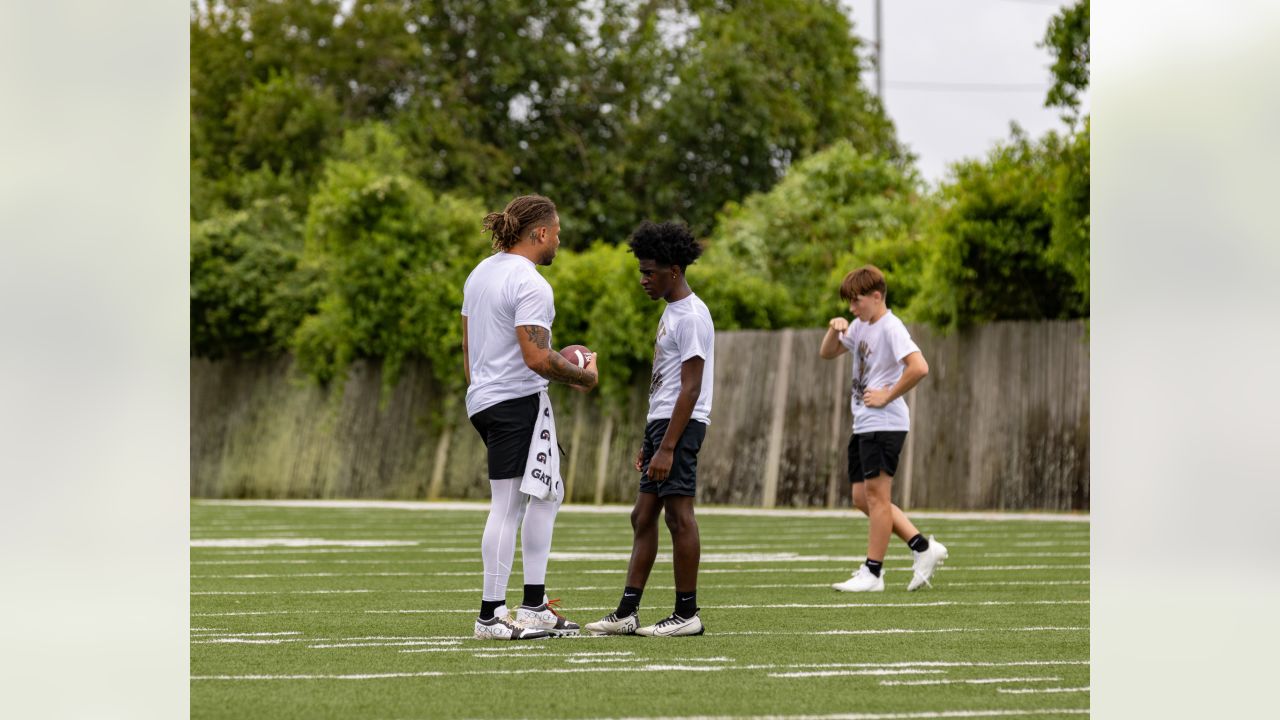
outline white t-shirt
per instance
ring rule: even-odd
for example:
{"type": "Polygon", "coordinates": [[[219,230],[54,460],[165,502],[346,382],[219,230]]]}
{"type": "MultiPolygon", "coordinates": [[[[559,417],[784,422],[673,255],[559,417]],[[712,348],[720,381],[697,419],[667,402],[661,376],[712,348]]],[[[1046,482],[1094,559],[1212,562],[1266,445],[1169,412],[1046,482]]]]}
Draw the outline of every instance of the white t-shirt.
{"type": "Polygon", "coordinates": [[[705,358],[701,390],[690,419],[708,424],[712,404],[714,369],[714,327],[711,315],[705,304],[692,293],[684,299],[667,304],[658,326],[650,391],[650,404],[647,420],[668,419],[672,416],[681,386],[681,365],[692,357],[705,358]]]}
{"type": "Polygon", "coordinates": [[[856,319],[838,340],[851,351],[853,381],[851,403],[853,418],[853,431],[858,434],[881,431],[909,431],[909,409],[901,396],[882,408],[870,408],[863,404],[863,393],[868,389],[893,387],[900,379],[904,368],[903,359],[919,349],[912,339],[905,325],[889,310],[872,325],[856,319]]]}
{"type": "Polygon", "coordinates": [[[548,329],[548,340],[555,314],[553,292],[549,284],[538,272],[532,261],[514,253],[497,253],[479,263],[465,281],[461,314],[468,318],[468,350],[471,379],[466,395],[467,413],[471,416],[497,403],[538,393],[548,387],[548,381],[525,365],[516,334],[517,326],[532,325],[548,329]]]}

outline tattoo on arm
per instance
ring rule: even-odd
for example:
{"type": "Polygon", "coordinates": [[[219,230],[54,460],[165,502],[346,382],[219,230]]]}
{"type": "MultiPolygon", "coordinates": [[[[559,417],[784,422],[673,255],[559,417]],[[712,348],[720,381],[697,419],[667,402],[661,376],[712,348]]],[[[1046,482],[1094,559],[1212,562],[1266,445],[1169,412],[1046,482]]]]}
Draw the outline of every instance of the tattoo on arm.
{"type": "Polygon", "coordinates": [[[547,329],[537,326],[531,325],[521,326],[526,333],[530,342],[540,349],[549,349],[549,335],[547,329]]]}
{"type": "Polygon", "coordinates": [[[524,339],[537,348],[544,351],[543,358],[536,367],[530,366],[536,372],[543,377],[552,381],[575,385],[582,385],[587,383],[589,375],[586,371],[567,360],[557,352],[550,348],[549,331],[545,328],[533,325],[524,325],[518,327],[524,334],[524,339]]]}
{"type": "Polygon", "coordinates": [[[549,362],[542,375],[547,379],[569,384],[583,385],[587,382],[587,375],[586,371],[571,363],[557,352],[551,352],[547,355],[549,362]]]}

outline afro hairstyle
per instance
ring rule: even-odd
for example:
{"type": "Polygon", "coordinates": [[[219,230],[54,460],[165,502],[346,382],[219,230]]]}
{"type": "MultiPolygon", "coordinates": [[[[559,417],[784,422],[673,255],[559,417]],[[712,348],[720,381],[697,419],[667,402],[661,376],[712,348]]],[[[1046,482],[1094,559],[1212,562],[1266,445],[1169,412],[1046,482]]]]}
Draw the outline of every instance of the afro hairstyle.
{"type": "Polygon", "coordinates": [[[645,220],[632,234],[629,244],[631,251],[638,260],[650,259],[663,266],[679,266],[682,272],[700,256],[703,250],[685,225],[674,222],[655,223],[645,220]]]}

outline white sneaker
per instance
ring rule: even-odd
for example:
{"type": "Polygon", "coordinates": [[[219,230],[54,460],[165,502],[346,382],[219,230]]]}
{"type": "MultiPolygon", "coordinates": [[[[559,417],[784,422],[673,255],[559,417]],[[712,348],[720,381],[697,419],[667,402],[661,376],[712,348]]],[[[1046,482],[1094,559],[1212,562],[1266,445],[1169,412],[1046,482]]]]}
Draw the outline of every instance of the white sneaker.
{"type": "Polygon", "coordinates": [[[913,591],[923,586],[931,587],[930,580],[937,567],[943,564],[949,555],[946,547],[930,536],[928,548],[921,552],[913,552],[913,576],[907,587],[908,591],[913,591]]]}
{"type": "Polygon", "coordinates": [[[523,640],[547,638],[549,634],[546,630],[525,628],[510,619],[509,613],[504,606],[495,611],[494,617],[488,620],[476,619],[474,630],[475,637],[479,639],[502,640],[523,640]]]}
{"type": "Polygon", "coordinates": [[[569,621],[555,610],[555,604],[559,600],[547,601],[544,596],[544,603],[537,607],[531,608],[522,605],[516,609],[515,623],[520,626],[532,630],[540,630],[545,631],[552,637],[559,637],[578,636],[581,627],[576,623],[569,621]]]}
{"type": "Polygon", "coordinates": [[[880,576],[873,575],[865,564],[860,566],[856,573],[849,579],[843,582],[832,584],[833,589],[844,592],[883,592],[885,587],[883,568],[880,576]]]}
{"type": "Polygon", "coordinates": [[[638,628],[634,633],[641,636],[660,637],[669,637],[702,635],[705,630],[696,610],[692,618],[682,618],[674,613],[665,619],[653,625],[638,628]]]}
{"type": "Polygon", "coordinates": [[[611,613],[600,620],[586,625],[584,630],[593,635],[631,635],[636,634],[638,627],[638,611],[628,616],[620,618],[615,613],[611,613]]]}

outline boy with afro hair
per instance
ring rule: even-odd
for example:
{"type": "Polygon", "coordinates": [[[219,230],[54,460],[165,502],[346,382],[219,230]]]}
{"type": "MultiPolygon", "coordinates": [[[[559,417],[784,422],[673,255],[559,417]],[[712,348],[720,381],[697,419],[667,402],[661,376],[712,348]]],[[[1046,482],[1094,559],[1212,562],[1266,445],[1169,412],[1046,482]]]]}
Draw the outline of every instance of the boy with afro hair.
{"type": "Polygon", "coordinates": [[[633,465],[641,475],[636,502],[631,517],[634,538],[624,591],[617,610],[585,628],[597,635],[626,634],[659,637],[702,635],[704,629],[696,602],[697,571],[700,558],[699,529],[694,515],[697,457],[709,423],[714,375],[714,324],[706,305],[690,290],[684,273],[703,251],[686,226],[671,222],[644,222],[634,231],[629,246],[638,261],[641,287],[650,299],[667,302],[657,330],[648,416],[642,444],[633,465]],[[657,518],[663,513],[672,538],[675,581],[675,609],[670,616],[652,625],[640,626],[638,613],[641,596],[656,558],[658,542],[657,518]]]}

